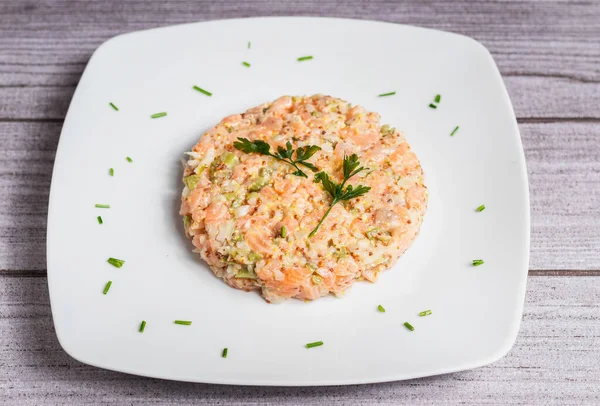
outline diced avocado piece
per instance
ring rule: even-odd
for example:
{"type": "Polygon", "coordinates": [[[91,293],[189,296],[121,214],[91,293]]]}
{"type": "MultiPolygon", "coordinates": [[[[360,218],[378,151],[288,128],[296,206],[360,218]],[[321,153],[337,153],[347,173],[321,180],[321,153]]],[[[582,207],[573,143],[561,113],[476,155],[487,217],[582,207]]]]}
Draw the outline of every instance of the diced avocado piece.
{"type": "Polygon", "coordinates": [[[239,271],[235,276],[236,279],[243,279],[241,278],[248,279],[257,279],[257,277],[253,272],[249,271],[239,271]]]}
{"type": "Polygon", "coordinates": [[[254,262],[256,262],[262,259],[263,258],[262,255],[252,251],[250,251],[250,252],[247,256],[249,261],[254,262]]]}
{"type": "Polygon", "coordinates": [[[251,192],[256,192],[260,190],[270,182],[271,176],[271,172],[269,169],[265,168],[260,168],[258,176],[254,182],[248,189],[251,192]]]}
{"type": "Polygon", "coordinates": [[[197,184],[200,180],[201,176],[198,174],[193,174],[195,175],[190,175],[182,179],[184,183],[190,191],[195,189],[197,184]]]}

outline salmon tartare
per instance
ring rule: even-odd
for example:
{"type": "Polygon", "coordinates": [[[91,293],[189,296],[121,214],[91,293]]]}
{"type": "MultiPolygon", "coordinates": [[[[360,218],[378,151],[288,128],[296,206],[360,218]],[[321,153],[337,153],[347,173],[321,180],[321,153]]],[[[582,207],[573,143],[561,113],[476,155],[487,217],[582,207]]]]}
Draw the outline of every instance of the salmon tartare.
{"type": "Polygon", "coordinates": [[[421,165],[401,132],[387,125],[380,125],[380,115],[332,96],[315,95],[308,97],[283,96],[276,100],[227,117],[204,134],[188,154],[184,172],[181,210],[185,231],[198,253],[216,275],[235,289],[258,290],[268,302],[279,302],[288,298],[313,300],[331,293],[340,296],[356,282],[364,280],[375,282],[382,271],[389,269],[410,246],[418,234],[427,207],[427,190],[421,165]],[[352,199],[336,200],[322,179],[322,173],[334,183],[355,191],[362,187],[362,192],[352,199]],[[360,161],[360,171],[350,178],[346,177],[346,162],[351,154],[360,161]],[[265,148],[275,154],[253,153],[252,146],[244,150],[240,141],[265,148]],[[284,152],[288,150],[289,160],[275,158],[284,152]],[[300,163],[301,152],[306,159],[300,163]],[[289,164],[296,158],[298,165],[289,164]]]}

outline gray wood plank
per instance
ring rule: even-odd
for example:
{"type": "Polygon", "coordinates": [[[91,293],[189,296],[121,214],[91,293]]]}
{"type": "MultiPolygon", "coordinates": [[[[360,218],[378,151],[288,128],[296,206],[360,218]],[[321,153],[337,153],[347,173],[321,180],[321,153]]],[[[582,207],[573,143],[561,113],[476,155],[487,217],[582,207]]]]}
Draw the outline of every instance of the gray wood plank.
{"type": "MultiPolygon", "coordinates": [[[[598,138],[600,123],[529,123],[520,125],[527,161],[530,185],[532,216],[531,253],[530,270],[600,270],[600,264],[600,204],[600,145],[598,138]]],[[[0,152],[0,269],[15,270],[45,270],[45,230],[48,198],[53,161],[61,127],[61,123],[0,123],[0,144],[5,146],[0,152]]]]}
{"type": "Polygon", "coordinates": [[[174,24],[216,19],[257,16],[308,15],[368,19],[410,24],[462,33],[482,41],[498,59],[503,73],[551,75],[598,81],[600,56],[599,36],[600,3],[592,1],[573,2],[553,1],[510,2],[504,1],[421,1],[399,2],[391,0],[353,0],[340,3],[336,1],[310,0],[299,2],[272,0],[244,0],[233,3],[186,0],[150,2],[142,0],[124,2],[113,0],[97,3],[80,0],[64,2],[0,2],[0,15],[6,16],[0,22],[0,62],[3,70],[19,74],[9,79],[3,79],[0,84],[19,84],[48,83],[49,77],[35,78],[37,73],[54,69],[55,80],[63,81],[63,72],[80,67],[64,65],[84,62],[101,41],[118,34],[130,31],[174,24]],[[52,67],[55,62],[60,68],[52,67]]]}
{"type": "MultiPolygon", "coordinates": [[[[516,115],[519,119],[542,118],[560,118],[587,119],[591,118],[600,121],[600,110],[596,107],[600,105],[600,82],[581,82],[568,78],[517,76],[505,76],[504,80],[512,101],[516,115]]],[[[4,100],[0,107],[0,121],[31,120],[63,120],[66,114],[76,85],[54,86],[38,85],[0,87],[0,100],[4,100]]],[[[72,73],[71,82],[78,82],[81,73],[72,73]]],[[[0,79],[7,75],[0,73],[0,79]]]]}
{"type": "Polygon", "coordinates": [[[462,404],[473,405],[496,404],[547,404],[592,405],[600,403],[600,282],[600,277],[530,277],[522,325],[516,344],[507,356],[494,364],[474,370],[411,381],[343,387],[291,388],[246,387],[193,384],[149,379],[107,371],[84,365],[70,358],[59,346],[53,330],[45,277],[0,277],[0,361],[3,372],[0,376],[0,391],[3,401],[10,405],[65,404],[192,404],[200,401],[207,405],[251,405],[308,404],[349,405],[394,404],[429,405],[462,404]]]}

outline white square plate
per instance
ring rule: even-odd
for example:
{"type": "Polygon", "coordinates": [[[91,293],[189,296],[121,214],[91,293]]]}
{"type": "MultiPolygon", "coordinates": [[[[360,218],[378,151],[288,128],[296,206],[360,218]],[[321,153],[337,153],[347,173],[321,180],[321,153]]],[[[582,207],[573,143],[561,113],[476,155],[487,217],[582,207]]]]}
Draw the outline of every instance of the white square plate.
{"type": "Polygon", "coordinates": [[[364,383],[406,379],[467,369],[490,363],[506,354],[515,340],[522,313],[529,253],[529,202],[524,156],[515,117],[500,75],[489,52],[475,40],[446,32],[378,22],[315,18],[264,18],[208,22],[170,27],[122,35],[105,42],[92,56],[74,96],[62,132],[54,169],[49,210],[47,260],[52,309],[57,335],[64,350],[81,362],[113,370],[154,377],[199,382],[258,385],[320,385],[364,383]],[[341,299],[329,297],[310,303],[294,300],[270,306],[256,294],[233,290],[217,279],[194,254],[184,235],[178,211],[182,186],[180,158],[205,132],[223,117],[284,95],[307,95],[328,93],[382,114],[382,121],[403,130],[422,162],[430,192],[429,208],[419,238],[393,269],[382,274],[377,284],[359,283],[341,299]],[[109,256],[127,260],[120,270],[105,262],[109,256]],[[427,107],[438,92],[443,97],[437,109],[427,107]],[[211,98],[191,89],[195,84],[214,93],[211,98]],[[306,350],[305,343],[323,340],[324,346],[306,350]],[[193,320],[192,326],[173,325],[174,319],[193,320]],[[108,279],[114,281],[108,295],[101,294],[108,279]],[[472,259],[485,259],[484,266],[472,267],[472,259]],[[144,334],[137,332],[141,320],[148,321],[144,334]],[[166,111],[168,116],[151,120],[151,114],[166,111]],[[420,318],[418,312],[431,308],[433,315],[420,318]],[[315,59],[298,63],[298,56],[313,55],[315,59]],[[110,203],[111,209],[96,209],[95,203],[110,203]],[[223,347],[229,347],[228,359],[220,358],[223,347]],[[394,96],[377,98],[377,94],[396,91],[394,96]],[[416,328],[411,332],[402,325],[407,320],[416,328]],[[376,312],[378,303],[386,307],[387,313],[376,312]],[[488,207],[483,213],[474,211],[482,203],[488,207]],[[449,134],[458,124],[460,128],[452,138],[449,134]],[[109,166],[115,169],[114,178],[108,175],[109,166]],[[120,111],[109,108],[112,101],[120,111]]]}

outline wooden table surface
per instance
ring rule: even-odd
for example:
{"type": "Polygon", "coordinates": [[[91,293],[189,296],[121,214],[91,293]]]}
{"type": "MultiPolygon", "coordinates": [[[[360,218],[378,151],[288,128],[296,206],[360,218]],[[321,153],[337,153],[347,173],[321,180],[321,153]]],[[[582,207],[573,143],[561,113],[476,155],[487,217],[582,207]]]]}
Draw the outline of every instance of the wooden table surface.
{"type": "Polygon", "coordinates": [[[403,3],[379,0],[323,1],[242,0],[235,2],[175,0],[149,1],[0,1],[0,404],[174,404],[191,403],[251,405],[256,404],[482,404],[600,404],[600,1],[416,1],[403,3]],[[121,33],[165,25],[215,19],[268,15],[312,15],[370,19],[417,25],[465,34],[482,42],[491,51],[503,75],[517,115],[526,155],[530,185],[532,222],[530,274],[522,326],[516,344],[506,357],[492,365],[474,370],[411,381],[343,387],[296,388],[240,387],[182,383],[143,378],[94,368],[74,361],[59,347],[52,324],[45,269],[45,243],[47,206],[53,162],[63,120],[78,80],[92,52],[106,39],[121,33]]]}

